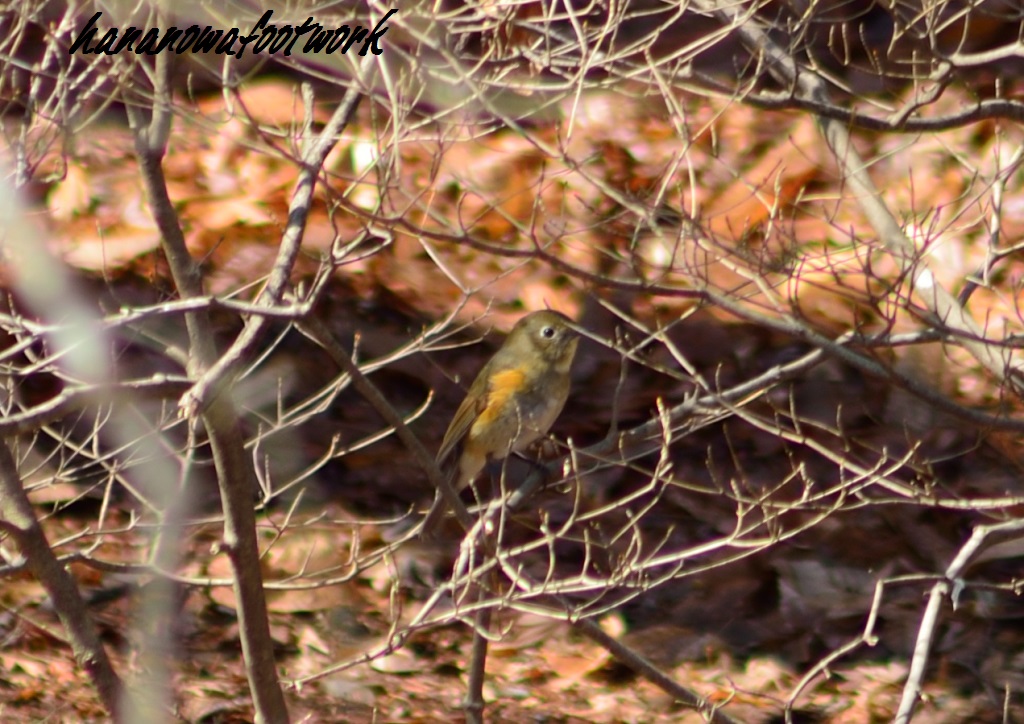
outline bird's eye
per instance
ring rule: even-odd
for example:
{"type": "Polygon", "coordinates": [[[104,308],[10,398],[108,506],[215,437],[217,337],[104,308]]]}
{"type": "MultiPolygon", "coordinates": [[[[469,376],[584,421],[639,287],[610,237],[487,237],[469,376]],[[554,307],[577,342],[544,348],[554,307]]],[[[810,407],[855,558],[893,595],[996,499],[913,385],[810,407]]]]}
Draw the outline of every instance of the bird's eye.
{"type": "Polygon", "coordinates": [[[548,339],[552,339],[555,335],[556,331],[554,327],[546,326],[541,329],[541,334],[544,338],[548,339]]]}

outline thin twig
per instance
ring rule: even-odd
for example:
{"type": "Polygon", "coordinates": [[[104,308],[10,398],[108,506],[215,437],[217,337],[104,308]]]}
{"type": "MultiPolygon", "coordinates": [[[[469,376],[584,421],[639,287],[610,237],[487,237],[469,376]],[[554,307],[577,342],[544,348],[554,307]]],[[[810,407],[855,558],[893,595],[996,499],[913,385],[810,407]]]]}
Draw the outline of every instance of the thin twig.
{"type": "Polygon", "coordinates": [[[1003,523],[977,526],[946,569],[943,579],[933,585],[920,624],[909,671],[895,719],[896,724],[909,724],[920,695],[924,675],[928,662],[935,629],[938,621],[941,604],[947,594],[953,591],[953,603],[955,608],[961,585],[961,575],[981,546],[990,536],[1024,530],[1024,520],[1012,520],[1003,523]]]}

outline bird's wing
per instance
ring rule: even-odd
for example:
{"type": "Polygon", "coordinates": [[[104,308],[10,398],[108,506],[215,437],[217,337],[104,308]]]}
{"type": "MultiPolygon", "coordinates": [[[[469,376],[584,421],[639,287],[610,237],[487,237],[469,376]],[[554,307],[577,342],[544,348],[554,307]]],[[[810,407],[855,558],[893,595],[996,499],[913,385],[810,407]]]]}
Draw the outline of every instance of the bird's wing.
{"type": "MultiPolygon", "coordinates": [[[[479,374],[453,418],[443,440],[437,456],[438,465],[443,466],[461,446],[477,419],[482,420],[485,425],[492,423],[503,413],[510,401],[525,385],[525,373],[520,369],[503,369],[499,366],[489,365],[479,374]]],[[[486,451],[492,455],[494,450],[486,451]]]]}
{"type": "Polygon", "coordinates": [[[480,413],[486,408],[489,395],[488,384],[489,376],[484,369],[478,376],[470,388],[448,427],[436,457],[438,465],[444,468],[447,461],[458,456],[453,454],[460,446],[473,423],[480,413]]]}

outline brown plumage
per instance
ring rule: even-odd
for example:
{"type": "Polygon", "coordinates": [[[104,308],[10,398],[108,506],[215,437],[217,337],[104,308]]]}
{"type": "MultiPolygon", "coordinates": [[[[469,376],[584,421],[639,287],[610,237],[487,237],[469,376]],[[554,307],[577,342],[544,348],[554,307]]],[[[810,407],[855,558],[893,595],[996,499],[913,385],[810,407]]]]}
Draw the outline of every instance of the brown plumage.
{"type": "MultiPolygon", "coordinates": [[[[438,464],[457,490],[462,490],[473,481],[489,461],[503,459],[510,453],[522,450],[546,434],[564,407],[570,387],[570,370],[578,342],[578,336],[569,317],[557,312],[546,310],[527,314],[517,322],[502,346],[481,370],[449,425],[437,455],[438,464]]],[[[446,510],[442,499],[437,498],[424,523],[423,534],[428,537],[434,534],[446,510]]]]}

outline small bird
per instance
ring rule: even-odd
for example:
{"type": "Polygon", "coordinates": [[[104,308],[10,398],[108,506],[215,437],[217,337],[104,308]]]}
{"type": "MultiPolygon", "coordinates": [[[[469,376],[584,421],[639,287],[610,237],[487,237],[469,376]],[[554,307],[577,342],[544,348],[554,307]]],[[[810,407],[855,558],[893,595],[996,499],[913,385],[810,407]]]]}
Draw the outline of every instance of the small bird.
{"type": "MultiPolygon", "coordinates": [[[[501,347],[479,373],[447,429],[436,458],[438,465],[457,490],[461,491],[474,480],[489,461],[504,459],[508,454],[522,450],[546,434],[564,407],[570,389],[570,371],[579,339],[572,321],[561,313],[545,310],[526,315],[517,322],[501,347]]],[[[423,535],[428,538],[433,536],[446,511],[443,498],[437,497],[423,524],[423,535]]]]}

